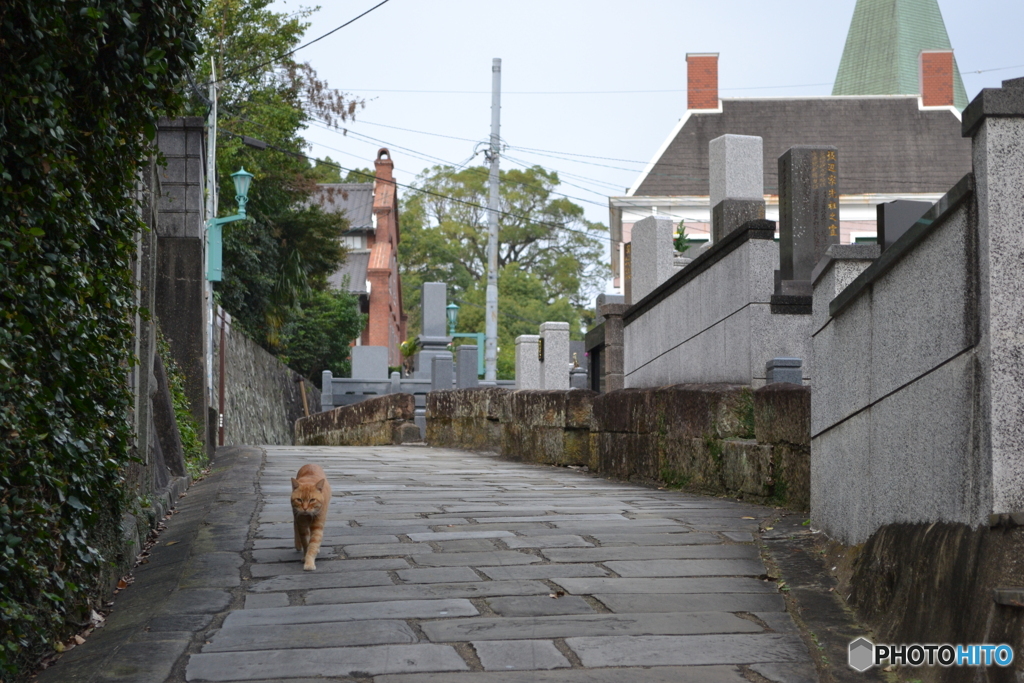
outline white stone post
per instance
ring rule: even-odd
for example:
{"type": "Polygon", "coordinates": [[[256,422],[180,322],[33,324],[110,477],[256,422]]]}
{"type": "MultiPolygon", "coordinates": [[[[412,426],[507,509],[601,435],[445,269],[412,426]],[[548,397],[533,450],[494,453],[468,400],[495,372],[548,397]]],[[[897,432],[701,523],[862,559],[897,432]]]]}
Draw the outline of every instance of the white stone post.
{"type": "Polygon", "coordinates": [[[543,359],[540,363],[540,388],[544,390],[568,390],[570,386],[570,374],[571,364],[569,360],[569,344],[570,328],[568,322],[545,322],[540,325],[540,335],[543,345],[543,359]]]}
{"type": "Polygon", "coordinates": [[[541,365],[538,355],[538,349],[539,335],[521,335],[516,338],[515,373],[516,390],[535,390],[540,389],[540,369],[541,365]]]}
{"type": "Polygon", "coordinates": [[[657,216],[649,216],[634,224],[632,230],[631,265],[632,278],[631,291],[632,303],[637,303],[674,273],[673,260],[674,255],[673,244],[674,227],[671,219],[657,216]]]}

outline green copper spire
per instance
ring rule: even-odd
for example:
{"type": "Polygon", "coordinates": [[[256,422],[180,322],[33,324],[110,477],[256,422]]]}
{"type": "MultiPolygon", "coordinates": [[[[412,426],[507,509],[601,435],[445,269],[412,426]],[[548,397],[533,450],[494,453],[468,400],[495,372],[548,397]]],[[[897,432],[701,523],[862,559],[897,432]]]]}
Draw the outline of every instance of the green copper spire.
{"type": "MultiPolygon", "coordinates": [[[[937,0],[857,0],[832,95],[880,95],[920,93],[919,70],[919,54],[922,49],[952,49],[937,0]]],[[[969,103],[954,56],[954,103],[961,111],[969,103]]]]}

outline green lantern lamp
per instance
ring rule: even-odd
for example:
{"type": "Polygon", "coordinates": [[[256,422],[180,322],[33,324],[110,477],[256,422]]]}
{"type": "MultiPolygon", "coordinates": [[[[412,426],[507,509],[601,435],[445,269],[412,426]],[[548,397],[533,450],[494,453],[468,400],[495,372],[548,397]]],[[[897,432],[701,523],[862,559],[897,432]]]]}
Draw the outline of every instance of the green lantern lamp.
{"type": "Polygon", "coordinates": [[[222,255],[223,249],[222,228],[224,224],[246,219],[246,207],[248,200],[248,194],[254,175],[246,171],[244,167],[231,175],[236,191],[236,202],[239,210],[236,214],[220,218],[210,218],[207,223],[207,279],[212,282],[218,282],[222,280],[222,255]]]}

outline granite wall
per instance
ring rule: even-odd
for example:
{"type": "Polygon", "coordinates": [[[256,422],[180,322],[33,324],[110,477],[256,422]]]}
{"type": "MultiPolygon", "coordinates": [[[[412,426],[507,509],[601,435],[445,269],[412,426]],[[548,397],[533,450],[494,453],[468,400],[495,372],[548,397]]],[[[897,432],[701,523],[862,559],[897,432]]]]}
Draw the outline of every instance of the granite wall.
{"type": "Polygon", "coordinates": [[[964,114],[964,132],[974,137],[973,171],[843,289],[835,285],[842,258],[825,264],[813,291],[819,327],[813,335],[816,376],[811,426],[813,459],[811,511],[814,524],[842,543],[859,544],[888,524],[948,522],[980,527],[991,514],[1024,512],[1024,336],[1024,195],[1024,78],[984,91],[964,114]]]}
{"type": "Polygon", "coordinates": [[[224,426],[224,445],[289,445],[294,443],[294,422],[305,415],[301,389],[304,384],[309,412],[318,412],[320,405],[320,392],[312,382],[306,380],[301,384],[299,375],[231,325],[230,316],[224,316],[218,307],[215,317],[213,366],[213,405],[218,406],[220,375],[219,371],[221,356],[221,327],[224,326],[223,356],[225,375],[223,422],[224,426]]]}
{"type": "Polygon", "coordinates": [[[773,313],[774,273],[779,264],[779,246],[774,241],[774,221],[750,221],[707,250],[624,313],[624,387],[650,387],[681,383],[730,383],[758,387],[766,384],[765,362],[776,357],[797,357],[804,360],[804,382],[809,382],[813,374],[810,315],[773,313]]]}
{"type": "Polygon", "coordinates": [[[546,464],[586,466],[593,471],[628,480],[736,496],[802,510],[808,509],[810,476],[810,388],[796,385],[775,384],[753,391],[748,387],[732,385],[680,385],[650,389],[626,389],[600,394],[590,391],[509,391],[501,389],[461,390],[430,392],[427,402],[427,442],[433,446],[488,450],[510,459],[546,464]]]}

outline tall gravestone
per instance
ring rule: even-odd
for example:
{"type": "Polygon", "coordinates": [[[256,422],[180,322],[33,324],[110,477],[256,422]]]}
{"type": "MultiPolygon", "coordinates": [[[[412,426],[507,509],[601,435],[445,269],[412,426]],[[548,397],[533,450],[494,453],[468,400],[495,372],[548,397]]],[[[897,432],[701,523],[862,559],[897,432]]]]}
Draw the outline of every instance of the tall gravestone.
{"type": "Polygon", "coordinates": [[[570,327],[568,322],[545,322],[540,325],[541,348],[542,353],[539,348],[540,362],[541,390],[566,390],[570,388],[569,384],[571,363],[567,360],[569,356],[569,345],[570,327]]]}
{"type": "Polygon", "coordinates": [[[478,369],[478,356],[479,350],[476,345],[461,345],[456,348],[456,386],[460,389],[473,388],[479,386],[478,369]]]}
{"type": "Polygon", "coordinates": [[[632,304],[638,302],[674,273],[673,262],[673,242],[674,226],[672,220],[666,217],[649,216],[634,224],[632,228],[631,267],[632,276],[631,283],[632,304]]]}
{"type": "Polygon", "coordinates": [[[420,349],[415,355],[414,378],[423,379],[430,379],[432,357],[449,352],[447,348],[451,341],[451,337],[447,336],[447,287],[445,283],[430,282],[421,284],[421,308],[422,312],[421,333],[417,339],[420,349]]]}
{"type": "Polygon", "coordinates": [[[351,348],[351,375],[352,379],[371,380],[385,380],[389,378],[388,369],[388,348],[383,346],[356,346],[351,348]]]}
{"type": "Polygon", "coordinates": [[[540,377],[540,369],[541,365],[538,355],[539,335],[520,335],[515,339],[516,349],[515,390],[536,390],[541,388],[540,377]]]}
{"type": "Polygon", "coordinates": [[[779,195],[780,267],[775,294],[786,295],[811,296],[811,273],[830,245],[840,243],[838,148],[825,146],[794,146],[785,152],[778,160],[779,195]]]}
{"type": "Polygon", "coordinates": [[[930,202],[926,202],[903,200],[897,200],[890,202],[878,204],[876,208],[877,242],[883,250],[887,249],[933,206],[930,202]]]}
{"type": "Polygon", "coordinates": [[[432,358],[431,375],[431,391],[448,390],[452,389],[454,385],[454,365],[451,353],[440,353],[432,358]]]}
{"type": "Polygon", "coordinates": [[[763,141],[760,136],[730,135],[719,136],[709,142],[709,190],[712,213],[712,239],[715,244],[748,220],[765,219],[765,205],[763,191],[763,141]]]}

